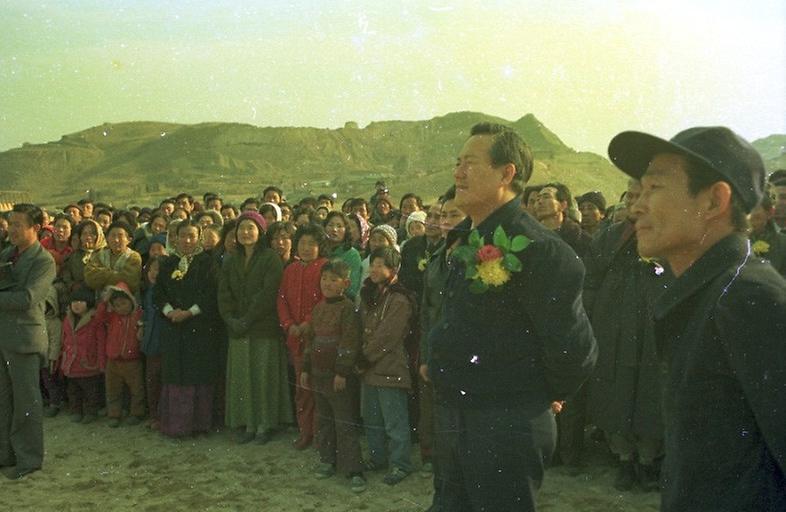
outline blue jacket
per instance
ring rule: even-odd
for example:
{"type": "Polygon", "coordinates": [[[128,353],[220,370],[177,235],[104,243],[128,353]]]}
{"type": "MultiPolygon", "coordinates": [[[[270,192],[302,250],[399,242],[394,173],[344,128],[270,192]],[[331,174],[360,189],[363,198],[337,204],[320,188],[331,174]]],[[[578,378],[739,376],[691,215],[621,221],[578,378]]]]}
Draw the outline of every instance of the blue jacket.
{"type": "Polygon", "coordinates": [[[161,351],[160,333],[161,327],[165,321],[160,310],[156,306],[153,299],[154,286],[150,285],[144,292],[143,303],[143,313],[144,329],[141,350],[146,356],[153,356],[160,355],[161,351]]]}
{"type": "MultiPolygon", "coordinates": [[[[537,414],[547,409],[551,401],[560,400],[575,392],[592,371],[597,357],[597,347],[589,321],[582,304],[583,264],[567,244],[519,208],[520,201],[517,197],[494,212],[476,228],[489,244],[495,228],[501,224],[508,236],[524,235],[532,241],[527,248],[516,254],[523,266],[499,291],[490,290],[482,294],[474,294],[469,290],[470,280],[466,279],[464,263],[454,258],[449,259],[449,273],[446,285],[442,316],[429,333],[431,352],[429,370],[438,401],[457,407],[523,407],[537,414]]],[[[471,219],[465,219],[447,236],[446,247],[450,248],[457,242],[465,244],[471,230],[471,219]]]]}

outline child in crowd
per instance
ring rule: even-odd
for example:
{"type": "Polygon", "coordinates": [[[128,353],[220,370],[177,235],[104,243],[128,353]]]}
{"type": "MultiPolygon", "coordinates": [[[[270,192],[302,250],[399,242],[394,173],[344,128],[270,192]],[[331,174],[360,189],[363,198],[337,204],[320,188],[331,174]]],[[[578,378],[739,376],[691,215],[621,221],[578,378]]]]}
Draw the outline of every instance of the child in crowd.
{"type": "Polygon", "coordinates": [[[152,430],[158,430],[160,425],[158,406],[162,388],[161,373],[161,343],[159,337],[164,318],[160,310],[155,306],[153,293],[163,256],[150,257],[145,270],[146,284],[143,299],[143,327],[138,333],[141,337],[141,351],[145,356],[145,385],[150,418],[147,425],[152,430]]]}
{"type": "Polygon", "coordinates": [[[321,267],[320,288],[324,299],[315,306],[305,333],[306,342],[303,354],[303,368],[299,382],[303,388],[310,387],[314,390],[318,421],[318,439],[320,463],[316,471],[317,478],[328,478],[337,471],[349,475],[352,492],[360,493],[366,489],[359,439],[357,410],[359,393],[359,383],[354,369],[361,347],[361,333],[353,302],[344,295],[350,284],[350,267],[341,260],[331,260],[321,267]]]}
{"type": "Polygon", "coordinates": [[[40,370],[40,379],[43,390],[48,403],[43,412],[45,417],[55,417],[61,409],[65,393],[65,385],[59,367],[59,361],[61,353],[61,331],[62,323],[57,289],[51,285],[45,300],[45,313],[46,329],[48,338],[47,365],[40,370]]]}
{"type": "Polygon", "coordinates": [[[292,244],[296,249],[297,259],[285,268],[279,290],[277,301],[277,308],[280,324],[287,337],[286,341],[290,364],[294,366],[295,382],[295,399],[296,413],[300,437],[294,442],[294,447],[300,451],[311,444],[315,432],[314,399],[311,390],[300,385],[300,377],[303,365],[303,337],[314,306],[323,298],[320,289],[320,270],[327,260],[322,256],[324,251],[325,234],[322,227],[314,224],[307,224],[298,229],[292,244]]]}
{"type": "Polygon", "coordinates": [[[410,214],[406,220],[405,224],[407,239],[402,244],[402,250],[407,241],[425,234],[426,230],[425,223],[427,216],[426,211],[420,210],[410,214]]]}
{"type": "Polygon", "coordinates": [[[128,388],[130,395],[130,417],[125,421],[128,426],[139,425],[144,415],[144,378],[138,334],[142,312],[137,306],[136,300],[125,283],[121,282],[114,286],[109,286],[106,291],[108,298],[98,307],[99,315],[106,325],[107,330],[106,345],[106,391],[109,426],[115,428],[119,426],[122,413],[123,395],[124,385],[128,388]]]}
{"type": "Polygon", "coordinates": [[[369,255],[362,262],[362,267],[361,282],[365,281],[369,275],[370,259],[370,255],[375,249],[383,247],[392,247],[398,250],[396,230],[392,227],[385,224],[382,224],[374,227],[371,231],[368,242],[368,247],[369,255]]]}
{"type": "Polygon", "coordinates": [[[106,286],[113,285],[123,282],[134,294],[139,288],[141,277],[141,255],[129,248],[132,235],[132,228],[126,223],[122,221],[116,221],[109,226],[106,235],[107,247],[93,253],[84,270],[84,278],[87,285],[94,290],[98,292],[102,291],[106,286]]]}
{"type": "Polygon", "coordinates": [[[369,469],[382,469],[390,463],[390,471],[384,478],[385,484],[395,485],[405,478],[413,470],[410,458],[411,445],[408,406],[408,394],[412,381],[408,356],[405,344],[411,332],[415,313],[414,300],[409,297],[409,292],[396,281],[401,261],[400,253],[392,247],[383,247],[372,251],[371,258],[370,275],[361,292],[361,307],[360,312],[363,328],[363,339],[362,352],[364,361],[360,366],[363,384],[362,411],[370,453],[369,469]]]}
{"type": "Polygon", "coordinates": [[[217,224],[211,224],[203,227],[202,238],[202,246],[205,251],[212,252],[218,245],[221,239],[221,225],[217,224]]]}
{"type": "Polygon", "coordinates": [[[63,374],[67,377],[67,394],[72,422],[90,423],[96,420],[98,411],[101,406],[101,385],[106,364],[105,340],[106,336],[105,326],[96,313],[94,292],[86,288],[78,288],[71,294],[69,307],[62,325],[62,343],[61,366],[63,374]]]}

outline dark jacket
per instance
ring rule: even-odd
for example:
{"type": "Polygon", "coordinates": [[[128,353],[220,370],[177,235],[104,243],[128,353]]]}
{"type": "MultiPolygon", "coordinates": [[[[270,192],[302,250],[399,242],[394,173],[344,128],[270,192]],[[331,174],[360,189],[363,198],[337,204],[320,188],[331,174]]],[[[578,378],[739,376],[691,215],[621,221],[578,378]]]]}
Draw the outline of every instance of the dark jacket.
{"type": "Polygon", "coordinates": [[[655,299],[669,281],[668,272],[639,258],[636,239],[632,224],[626,221],[609,226],[595,237],[584,259],[587,273],[584,290],[584,304],[589,315],[598,344],[598,362],[589,383],[590,400],[589,409],[594,423],[603,431],[653,440],[661,440],[663,436],[661,401],[662,371],[656,355],[652,311],[655,299]]]}
{"type": "Polygon", "coordinates": [[[407,241],[402,250],[401,268],[399,274],[399,280],[401,284],[416,295],[418,302],[422,295],[425,263],[439,246],[441,242],[434,244],[429,244],[428,239],[424,236],[418,236],[407,241]]]}
{"type": "Polygon", "coordinates": [[[176,324],[166,319],[161,326],[160,338],[162,361],[162,383],[167,384],[186,385],[213,384],[218,376],[218,354],[219,338],[217,334],[217,325],[219,321],[217,302],[217,289],[215,260],[207,253],[203,252],[194,256],[183,279],[174,279],[172,275],[178,267],[179,256],[170,256],[161,263],[160,270],[154,290],[154,301],[157,310],[163,313],[169,310],[168,305],[173,309],[188,310],[192,308],[199,311],[195,316],[176,324]]]}
{"type": "Polygon", "coordinates": [[[750,237],[752,244],[752,248],[757,256],[762,258],[768,260],[778,273],[786,278],[786,235],[770,220],[767,224],[763,233],[759,234],[751,234],[750,237]]]}
{"type": "MultiPolygon", "coordinates": [[[[508,236],[525,235],[533,242],[517,255],[523,267],[521,272],[514,273],[501,290],[472,294],[463,263],[453,256],[449,261],[451,268],[445,288],[443,315],[430,332],[431,356],[429,370],[438,401],[457,407],[522,407],[534,413],[544,412],[553,400],[559,400],[576,391],[592,371],[597,355],[597,347],[581,298],[584,268],[574,251],[555,235],[519,208],[521,198],[517,197],[495,211],[476,228],[489,243],[495,228],[501,225],[508,236]]],[[[471,219],[466,219],[449,233],[445,246],[450,247],[456,242],[465,243],[471,230],[471,219]]]]}
{"type": "Polygon", "coordinates": [[[664,405],[666,422],[666,458],[663,465],[662,511],[786,511],[786,362],[786,283],[770,265],[748,254],[747,242],[742,235],[730,235],[713,246],[671,285],[655,306],[656,334],[658,353],[668,366],[664,405]]]}
{"type": "Polygon", "coordinates": [[[423,290],[419,317],[420,321],[421,340],[419,352],[420,356],[420,364],[428,364],[430,356],[429,335],[430,330],[437,322],[441,314],[444,296],[444,291],[449,273],[446,250],[443,242],[430,257],[423,275],[423,290]]]}
{"type": "Polygon", "coordinates": [[[574,251],[579,257],[583,259],[589,249],[592,236],[588,233],[582,230],[581,225],[569,217],[565,216],[562,224],[556,232],[574,251]]]}

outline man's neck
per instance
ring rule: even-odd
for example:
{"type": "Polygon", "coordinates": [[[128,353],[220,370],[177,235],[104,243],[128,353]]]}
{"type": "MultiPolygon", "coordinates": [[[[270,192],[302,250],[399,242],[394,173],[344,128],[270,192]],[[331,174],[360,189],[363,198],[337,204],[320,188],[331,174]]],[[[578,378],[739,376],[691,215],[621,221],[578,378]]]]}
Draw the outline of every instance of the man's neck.
{"type": "Polygon", "coordinates": [[[465,212],[472,219],[472,228],[475,228],[488,218],[493,213],[498,209],[516,197],[516,194],[512,191],[506,191],[498,197],[497,201],[492,202],[481,205],[479,205],[476,211],[470,212],[465,212]]]}
{"type": "Polygon", "coordinates": [[[686,250],[670,255],[665,258],[668,262],[671,269],[675,277],[679,277],[683,274],[711,248],[721,240],[734,233],[734,229],[730,226],[723,229],[708,230],[702,238],[700,243],[692,245],[686,250]]]}
{"type": "Polygon", "coordinates": [[[31,247],[35,244],[36,240],[29,241],[27,240],[16,246],[18,255],[22,253],[31,247]]]}
{"type": "Polygon", "coordinates": [[[564,218],[561,213],[557,213],[547,217],[540,218],[539,221],[547,228],[552,230],[556,230],[560,228],[564,222],[564,218]]]}

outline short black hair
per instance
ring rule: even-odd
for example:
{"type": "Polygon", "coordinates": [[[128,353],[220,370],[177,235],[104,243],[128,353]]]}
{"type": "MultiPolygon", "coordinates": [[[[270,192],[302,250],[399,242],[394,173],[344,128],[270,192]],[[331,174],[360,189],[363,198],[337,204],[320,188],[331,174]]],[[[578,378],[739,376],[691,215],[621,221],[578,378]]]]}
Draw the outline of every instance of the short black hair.
{"type": "Polygon", "coordinates": [[[710,187],[715,183],[722,181],[730,185],[732,192],[730,207],[731,211],[731,223],[734,230],[741,233],[746,232],[749,228],[748,217],[748,213],[741,197],[728,180],[724,179],[722,175],[708,166],[700,164],[685,157],[685,170],[688,180],[688,191],[690,196],[694,197],[704,190],[710,187]]]}
{"type": "Polygon", "coordinates": [[[423,210],[423,203],[422,198],[412,191],[408,193],[404,194],[400,200],[399,207],[401,209],[404,201],[411,198],[414,198],[419,209],[423,210]]]}
{"type": "Polygon", "coordinates": [[[539,193],[543,186],[544,185],[529,185],[524,188],[522,196],[522,203],[526,206],[527,202],[528,204],[529,196],[533,193],[539,193]]]}
{"type": "Polygon", "coordinates": [[[567,207],[570,208],[572,204],[572,195],[568,187],[562,183],[556,182],[552,182],[542,186],[539,192],[548,187],[555,188],[556,190],[556,197],[558,201],[567,203],[567,207]]]}
{"type": "Polygon", "coordinates": [[[274,238],[281,232],[285,232],[289,234],[290,238],[292,238],[295,236],[297,229],[295,225],[291,222],[286,221],[279,221],[277,222],[273,222],[268,228],[266,234],[268,241],[271,245],[274,238]]]}
{"type": "Polygon", "coordinates": [[[12,212],[25,214],[29,222],[30,226],[39,225],[43,225],[44,219],[43,209],[31,203],[16,203],[12,208],[12,212]]]}
{"type": "Polygon", "coordinates": [[[199,235],[201,236],[202,228],[197,220],[188,218],[183,220],[177,224],[175,232],[178,237],[181,231],[182,230],[191,227],[193,227],[197,229],[199,235]]]}
{"type": "Polygon", "coordinates": [[[399,270],[401,262],[401,255],[399,251],[390,246],[384,246],[373,250],[369,257],[369,262],[371,263],[378,258],[382,258],[385,266],[395,271],[399,270]]]}
{"type": "Polygon", "coordinates": [[[133,239],[133,231],[130,225],[126,222],[122,220],[118,220],[111,223],[106,232],[107,237],[113,229],[121,229],[125,231],[129,239],[133,239]]]}
{"type": "Polygon", "coordinates": [[[524,186],[531,177],[533,169],[533,157],[531,149],[515,131],[503,125],[495,123],[478,123],[471,128],[470,136],[483,135],[492,135],[492,144],[489,152],[491,160],[493,166],[498,167],[512,163],[515,167],[516,171],[511,184],[514,191],[518,194],[522,193],[524,186]]]}
{"type": "Polygon", "coordinates": [[[297,246],[300,240],[304,236],[312,236],[319,246],[319,256],[323,256],[326,249],[325,245],[326,237],[325,230],[321,225],[313,223],[308,223],[298,228],[293,238],[293,248],[296,254],[297,252],[297,246]]]}
{"type": "Polygon", "coordinates": [[[321,274],[331,273],[337,276],[342,279],[350,279],[351,273],[351,269],[347,263],[342,260],[338,259],[331,259],[322,266],[321,270],[321,274]]]}
{"type": "Polygon", "coordinates": [[[284,195],[282,190],[278,187],[274,186],[268,186],[263,190],[262,195],[263,199],[267,192],[272,191],[277,193],[282,200],[284,195]]]}

